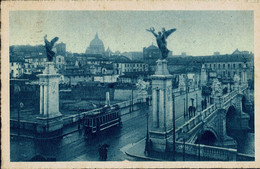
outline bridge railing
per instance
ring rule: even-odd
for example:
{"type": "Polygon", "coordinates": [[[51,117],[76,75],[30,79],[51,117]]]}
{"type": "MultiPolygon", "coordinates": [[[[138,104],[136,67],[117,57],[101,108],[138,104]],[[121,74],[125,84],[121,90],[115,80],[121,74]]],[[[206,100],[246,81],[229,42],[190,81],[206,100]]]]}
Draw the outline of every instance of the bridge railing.
{"type": "MultiPolygon", "coordinates": [[[[95,112],[99,112],[103,111],[103,108],[105,107],[102,107],[98,108],[90,110],[83,112],[81,112],[78,114],[71,115],[63,118],[64,124],[69,124],[75,122],[79,121],[78,120],[83,118],[86,114],[95,112]]],[[[118,106],[121,108],[124,108],[130,106],[132,103],[132,101],[134,105],[137,104],[143,103],[146,102],[146,98],[147,96],[151,98],[151,95],[144,95],[146,96],[141,96],[137,98],[132,99],[134,100],[129,100],[118,103],[117,103],[110,105],[112,107],[117,105],[118,106]]]]}
{"type": "Polygon", "coordinates": [[[237,154],[236,160],[239,161],[255,161],[255,157],[252,155],[250,155],[246,154],[238,153],[237,154]]]}
{"type": "MultiPolygon", "coordinates": [[[[228,148],[217,147],[213,146],[202,145],[187,143],[185,143],[185,154],[193,155],[202,157],[206,158],[219,160],[228,161],[236,160],[237,152],[237,150],[228,148]]],[[[183,146],[184,146],[183,142],[177,141],[175,146],[176,148],[176,152],[183,153],[183,146]]]]}
{"type": "Polygon", "coordinates": [[[224,103],[237,94],[237,91],[233,91],[223,96],[222,97],[222,103],[224,103]]]}
{"type": "Polygon", "coordinates": [[[181,138],[179,137],[181,133],[181,132],[185,132],[186,133],[190,131],[205,119],[217,109],[216,105],[214,104],[212,104],[201,112],[200,112],[189,120],[184,123],[184,125],[183,125],[177,129],[175,133],[176,135],[176,139],[181,138]]]}

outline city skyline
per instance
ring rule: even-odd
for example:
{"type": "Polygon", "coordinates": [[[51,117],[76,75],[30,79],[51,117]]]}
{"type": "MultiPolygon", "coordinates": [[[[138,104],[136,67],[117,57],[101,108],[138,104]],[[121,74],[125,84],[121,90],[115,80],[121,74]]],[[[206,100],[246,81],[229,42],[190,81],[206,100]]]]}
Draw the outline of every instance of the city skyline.
{"type": "Polygon", "coordinates": [[[49,40],[56,36],[60,39],[58,42],[66,43],[67,51],[75,53],[84,53],[90,42],[98,32],[99,37],[103,42],[106,50],[109,47],[113,52],[118,51],[123,52],[138,51],[142,51],[143,47],[149,47],[152,43],[156,46],[156,41],[152,34],[145,30],[153,26],[158,33],[163,26],[167,29],[176,28],[177,30],[167,41],[169,50],[173,51],[173,55],[180,55],[183,51],[190,55],[211,55],[217,51],[221,54],[230,54],[237,48],[242,51],[247,51],[254,52],[254,22],[253,11],[12,11],[10,14],[10,45],[35,45],[44,44],[43,38],[46,33],[49,40]]]}

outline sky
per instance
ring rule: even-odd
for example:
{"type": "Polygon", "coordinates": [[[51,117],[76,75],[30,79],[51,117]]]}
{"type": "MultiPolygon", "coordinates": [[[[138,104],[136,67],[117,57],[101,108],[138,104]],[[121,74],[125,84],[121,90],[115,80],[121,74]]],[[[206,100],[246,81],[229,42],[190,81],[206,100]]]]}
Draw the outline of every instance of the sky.
{"type": "Polygon", "coordinates": [[[97,32],[99,37],[103,42],[106,50],[108,47],[113,51],[119,50],[121,52],[138,51],[142,51],[144,47],[149,47],[152,43],[156,45],[156,41],[154,37],[151,33],[145,30],[153,26],[156,32],[160,31],[164,26],[167,29],[177,28],[176,32],[169,36],[167,40],[167,46],[169,50],[173,51],[173,55],[180,55],[183,51],[192,56],[211,55],[217,51],[223,54],[230,54],[237,48],[241,51],[254,51],[254,18],[253,11],[11,11],[10,14],[9,36],[10,40],[10,45],[31,45],[44,44],[43,38],[46,33],[49,40],[57,36],[60,42],[66,43],[67,51],[75,53],[84,53],[90,42],[94,37],[97,32]]]}

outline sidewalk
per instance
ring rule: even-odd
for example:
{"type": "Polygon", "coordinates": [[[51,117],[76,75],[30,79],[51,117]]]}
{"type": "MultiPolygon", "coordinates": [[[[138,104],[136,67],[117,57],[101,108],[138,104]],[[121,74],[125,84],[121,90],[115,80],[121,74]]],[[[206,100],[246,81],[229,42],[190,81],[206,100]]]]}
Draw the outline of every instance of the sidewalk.
{"type": "MultiPolygon", "coordinates": [[[[47,134],[42,134],[36,133],[32,131],[20,129],[20,137],[23,137],[33,139],[46,140],[53,139],[65,136],[72,133],[79,131],[78,128],[78,123],[72,123],[74,124],[67,125],[65,126],[61,129],[57,131],[52,132],[47,134]]],[[[18,136],[18,129],[15,129],[11,128],[10,131],[10,136],[18,136]]],[[[80,130],[83,130],[83,128],[81,124],[80,126],[80,130]]]]}
{"type": "MultiPolygon", "coordinates": [[[[147,155],[144,153],[145,147],[145,138],[140,141],[134,144],[129,149],[125,151],[126,155],[130,157],[129,159],[136,161],[183,161],[183,154],[181,153],[175,153],[175,160],[173,160],[172,152],[158,153],[160,152],[152,152],[147,155]]],[[[199,157],[186,154],[185,157],[185,161],[199,161],[199,157]]],[[[200,157],[200,161],[217,161],[215,160],[214,160],[200,157]]]]}

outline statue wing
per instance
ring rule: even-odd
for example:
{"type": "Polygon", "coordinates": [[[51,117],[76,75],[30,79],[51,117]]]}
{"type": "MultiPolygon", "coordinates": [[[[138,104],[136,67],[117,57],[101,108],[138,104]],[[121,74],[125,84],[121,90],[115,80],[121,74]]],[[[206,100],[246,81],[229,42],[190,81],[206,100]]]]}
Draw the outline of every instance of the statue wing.
{"type": "Polygon", "coordinates": [[[52,39],[51,41],[52,47],[59,39],[60,38],[56,37],[52,39]]]}
{"type": "Polygon", "coordinates": [[[175,27],[174,29],[169,29],[171,30],[165,31],[165,32],[164,35],[165,33],[165,38],[166,38],[174,32],[176,31],[175,27]]]}

